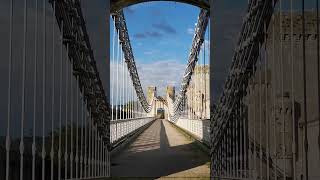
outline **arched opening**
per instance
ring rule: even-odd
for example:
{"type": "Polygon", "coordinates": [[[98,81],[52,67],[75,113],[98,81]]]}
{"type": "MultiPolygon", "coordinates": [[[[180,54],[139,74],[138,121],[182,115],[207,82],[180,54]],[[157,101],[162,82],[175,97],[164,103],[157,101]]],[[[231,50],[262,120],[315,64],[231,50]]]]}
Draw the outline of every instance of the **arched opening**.
{"type": "MultiPolygon", "coordinates": [[[[111,13],[114,30],[110,27],[111,50],[115,55],[110,57],[122,57],[111,59],[111,72],[120,68],[126,70],[128,64],[129,73],[132,73],[133,61],[137,67],[139,82],[133,84],[135,88],[133,92],[144,96],[152,110],[147,114],[155,119],[139,136],[137,141],[130,144],[127,151],[111,160],[117,167],[110,167],[114,177],[128,176],[133,177],[146,177],[144,169],[140,164],[133,165],[129,168],[122,163],[128,152],[138,152],[131,156],[139,162],[144,161],[146,167],[156,166],[151,169],[166,169],[159,173],[154,170],[150,171],[151,176],[164,177],[196,168],[202,169],[204,173],[196,176],[209,176],[209,168],[208,164],[210,160],[205,152],[193,152],[193,150],[198,151],[201,147],[194,147],[195,139],[189,140],[183,133],[202,134],[202,123],[182,118],[182,112],[189,113],[191,118],[191,111],[187,111],[186,107],[193,107],[194,112],[201,112],[200,103],[196,103],[202,93],[209,92],[209,74],[206,70],[210,63],[209,58],[209,12],[199,5],[190,3],[195,1],[177,1],[168,2],[134,1],[123,1],[119,12],[111,13]],[[187,156],[172,159],[172,152],[177,157],[185,152],[191,152],[187,156]],[[194,161],[189,161],[193,153],[202,156],[194,161]],[[186,102],[182,96],[186,96],[187,90],[190,102],[186,102]],[[163,164],[176,164],[172,167],[163,168],[163,164]],[[142,156],[147,156],[152,153],[152,158],[143,159],[142,156]],[[137,169],[132,173],[126,169],[137,169]],[[189,84],[193,84],[194,88],[188,88],[189,84]],[[181,123],[176,123],[177,119],[182,119],[181,123]],[[188,82],[193,79],[192,83],[188,82]],[[136,88],[139,84],[140,88],[136,88]],[[114,44],[116,45],[113,51],[114,44]]],[[[116,87],[118,82],[122,83],[122,79],[118,80],[116,73],[110,73],[116,87]]],[[[122,97],[124,95],[118,91],[114,89],[110,91],[122,97]]],[[[139,96],[135,101],[141,104],[144,99],[139,96]]],[[[113,122],[119,121],[119,117],[113,116],[113,122]]],[[[114,103],[124,104],[116,99],[114,103]]],[[[117,4],[111,4],[113,10],[117,4]]],[[[205,118],[209,120],[209,112],[205,118]]],[[[119,122],[124,122],[121,116],[119,122]]],[[[112,127],[114,132],[118,127],[112,127]]],[[[131,83],[130,77],[138,77],[134,75],[129,77],[131,83]]],[[[129,121],[135,122],[134,118],[129,121]]],[[[207,96],[208,103],[210,98],[207,96]]]]}
{"type": "Polygon", "coordinates": [[[199,7],[200,8],[207,9],[205,10],[210,10],[210,7],[209,0],[111,0],[111,11],[109,12],[113,13],[117,11],[127,7],[130,6],[137,4],[146,2],[159,1],[167,1],[178,2],[188,4],[199,7]]]}
{"type": "Polygon", "coordinates": [[[157,111],[157,118],[160,119],[164,119],[165,117],[165,109],[163,108],[158,108],[157,111]]]}

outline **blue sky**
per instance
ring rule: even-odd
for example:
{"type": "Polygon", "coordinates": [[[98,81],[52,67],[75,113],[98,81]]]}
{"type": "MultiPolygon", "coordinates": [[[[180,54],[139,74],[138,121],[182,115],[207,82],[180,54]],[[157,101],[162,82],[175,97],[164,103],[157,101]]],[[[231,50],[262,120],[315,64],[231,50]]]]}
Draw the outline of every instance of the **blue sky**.
{"type": "Polygon", "coordinates": [[[144,63],[151,63],[155,61],[173,59],[183,63],[186,61],[192,40],[193,31],[199,12],[199,8],[185,4],[170,2],[151,2],[149,3],[143,3],[128,7],[124,10],[131,42],[136,60],[137,62],[144,63]]]}
{"type": "MultiPolygon", "coordinates": [[[[198,7],[180,3],[170,2],[150,2],[148,3],[143,3],[131,6],[124,9],[125,16],[135,59],[143,88],[145,90],[147,86],[157,86],[158,90],[158,95],[164,95],[166,85],[175,85],[178,91],[181,79],[187,63],[194,32],[195,24],[197,20],[200,10],[198,7]]],[[[112,52],[113,27],[111,27],[111,58],[113,57],[112,52]]]]}
{"type": "MultiPolygon", "coordinates": [[[[144,89],[148,86],[157,86],[159,94],[163,95],[165,86],[170,85],[174,85],[178,91],[182,74],[187,61],[193,36],[194,29],[200,9],[197,7],[186,4],[171,2],[159,2],[153,2],[143,3],[131,6],[124,9],[127,24],[135,59],[142,84],[144,89]],[[167,69],[168,65],[171,68],[167,69]]],[[[213,27],[215,33],[212,38],[214,39],[213,50],[214,61],[210,71],[215,74],[212,81],[214,85],[213,89],[216,94],[220,94],[229,69],[239,33],[247,7],[248,0],[224,0],[222,1],[215,1],[213,11],[215,19],[213,27]]],[[[301,9],[301,4],[299,0],[293,0],[295,9],[301,9]]],[[[282,1],[283,9],[287,9],[291,6],[289,1],[282,1]]],[[[306,2],[306,9],[312,9],[314,3],[306,2]]],[[[111,37],[113,32],[111,28],[111,37]]]]}

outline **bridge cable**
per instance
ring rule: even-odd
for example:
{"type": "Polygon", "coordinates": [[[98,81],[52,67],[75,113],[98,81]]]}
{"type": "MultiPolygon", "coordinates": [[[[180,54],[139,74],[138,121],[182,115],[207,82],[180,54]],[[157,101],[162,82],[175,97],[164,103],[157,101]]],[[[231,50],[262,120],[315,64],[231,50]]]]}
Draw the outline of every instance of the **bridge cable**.
{"type": "Polygon", "coordinates": [[[131,86],[131,118],[135,118],[134,115],[134,95],[133,86],[131,86]]]}
{"type": "Polygon", "coordinates": [[[284,161],[284,159],[286,156],[286,152],[285,127],[285,121],[284,98],[285,98],[284,91],[284,72],[283,47],[283,37],[282,37],[284,33],[283,26],[283,16],[282,0],[279,0],[280,8],[280,36],[281,34],[280,43],[280,60],[281,66],[280,64],[281,70],[280,69],[281,75],[281,111],[282,123],[282,132],[283,130],[282,136],[283,150],[282,148],[283,160],[283,179],[286,179],[286,161],[284,161]]]}
{"type": "Polygon", "coordinates": [[[93,176],[96,177],[97,177],[97,164],[98,150],[97,152],[98,148],[98,137],[97,130],[97,126],[98,125],[94,124],[94,147],[93,145],[94,151],[94,157],[93,162],[94,160],[93,173],[94,171],[93,176]]]}
{"type": "Polygon", "coordinates": [[[129,116],[128,111],[128,72],[126,66],[126,64],[124,64],[125,72],[125,87],[124,85],[125,89],[126,93],[125,91],[125,95],[126,99],[125,97],[126,104],[125,102],[126,110],[126,119],[130,118],[129,117],[128,114],[129,116]]]}
{"type": "MultiPolygon", "coordinates": [[[[121,102],[122,107],[121,109],[122,115],[122,119],[125,119],[125,109],[124,111],[125,107],[125,65],[123,59],[123,51],[121,51],[121,62],[122,72],[121,70],[122,74],[122,90],[121,88],[122,92],[122,104],[121,102]]],[[[123,126],[122,127],[123,129],[123,126]]]]}
{"type": "MultiPolygon", "coordinates": [[[[118,78],[120,78],[119,81],[120,85],[119,83],[119,90],[120,98],[119,96],[120,102],[120,107],[119,105],[120,109],[119,108],[120,112],[120,119],[123,119],[123,113],[122,115],[123,109],[122,111],[123,97],[123,71],[122,56],[121,45],[120,43],[119,56],[119,68],[120,66],[119,73],[120,77],[118,78]]],[[[121,129],[121,125],[119,123],[120,128],[121,129]]],[[[121,137],[121,131],[120,129],[120,135],[121,137]]],[[[120,41],[121,43],[121,40],[120,41]]]]}
{"type": "Polygon", "coordinates": [[[256,179],[257,179],[256,174],[257,165],[256,152],[256,140],[255,142],[256,136],[256,99],[254,98],[255,94],[254,90],[256,85],[255,85],[256,83],[254,78],[255,72],[255,67],[253,64],[252,71],[253,71],[252,74],[253,74],[252,77],[253,85],[252,83],[253,88],[252,86],[253,101],[252,99],[253,103],[253,107],[252,105],[253,111],[252,109],[253,115],[253,124],[252,122],[253,130],[253,151],[254,161],[254,165],[253,163],[254,167],[253,169],[254,171],[253,178],[256,179]]]}
{"type": "Polygon", "coordinates": [[[21,115],[20,140],[20,148],[19,146],[20,154],[20,180],[23,180],[24,160],[24,131],[25,111],[25,100],[26,100],[25,96],[26,90],[25,91],[26,75],[26,48],[27,24],[27,2],[28,1],[24,0],[24,12],[23,19],[24,17],[23,24],[23,50],[22,69],[22,91],[21,102],[22,100],[21,107],[21,115]]]}
{"type": "Polygon", "coordinates": [[[123,51],[121,51],[121,59],[122,75],[122,101],[121,105],[122,103],[122,109],[121,107],[122,113],[122,119],[125,119],[125,110],[124,112],[125,106],[125,65],[123,57],[123,51]]]}
{"type": "MultiPolygon", "coordinates": [[[[42,141],[42,151],[41,155],[42,161],[42,180],[45,180],[45,140],[45,119],[46,111],[45,107],[46,103],[46,1],[44,1],[43,4],[43,63],[43,72],[42,96],[43,94],[42,101],[42,141]]],[[[22,178],[20,175],[20,180],[22,180],[22,178]]]]}
{"type": "MultiPolygon", "coordinates": [[[[79,100],[81,95],[80,94],[80,88],[78,83],[79,81],[78,76],[76,76],[76,87],[75,85],[76,93],[76,144],[75,142],[76,147],[75,164],[76,165],[75,178],[77,179],[79,178],[78,174],[79,176],[79,149],[78,151],[79,143],[79,100]]],[[[73,134],[72,135],[73,137],[73,134]]]]}
{"type": "MultiPolygon", "coordinates": [[[[73,75],[73,60],[70,59],[70,74],[69,72],[70,78],[70,123],[70,140],[70,152],[69,156],[70,170],[70,179],[73,179],[73,113],[74,109],[73,105],[74,103],[73,92],[74,88],[73,75]]],[[[73,19],[72,18],[71,21],[72,27],[74,23],[73,19]]],[[[71,32],[71,37],[73,34],[73,32],[71,32]]]]}
{"type": "MultiPolygon", "coordinates": [[[[206,87],[205,84],[206,78],[205,80],[206,76],[205,74],[206,72],[206,63],[205,65],[206,57],[206,41],[205,39],[203,46],[204,47],[203,50],[203,55],[202,53],[203,59],[203,63],[202,61],[203,66],[201,74],[202,78],[201,76],[201,84],[202,88],[201,97],[200,96],[201,100],[201,114],[200,119],[206,119],[204,118],[205,116],[204,111],[206,104],[205,98],[206,96],[205,91],[206,87]]],[[[209,30],[208,32],[210,32],[209,30]]],[[[209,25],[208,26],[209,28],[209,25]]]]}
{"type": "MultiPolygon", "coordinates": [[[[88,117],[89,113],[87,108],[84,108],[85,109],[84,112],[85,125],[84,130],[85,137],[84,138],[84,148],[85,146],[84,151],[85,149],[84,156],[84,169],[83,167],[84,174],[83,172],[84,176],[84,177],[88,177],[87,165],[88,163],[88,156],[87,149],[89,148],[85,148],[88,146],[89,137],[88,139],[89,127],[89,122],[88,117]]],[[[85,106],[86,107],[88,106],[88,99],[84,99],[86,100],[83,102],[85,106]]]]}
{"type": "MultiPolygon", "coordinates": [[[[69,98],[68,94],[69,90],[68,87],[70,83],[69,80],[70,77],[69,72],[68,62],[68,58],[67,56],[67,61],[64,62],[66,63],[65,66],[65,96],[66,94],[65,99],[65,149],[64,158],[65,176],[64,178],[67,179],[68,161],[67,163],[68,157],[67,159],[68,155],[68,127],[67,129],[68,123],[68,96],[69,98]]],[[[69,50],[69,44],[67,44],[66,50],[66,54],[68,54],[69,50]]],[[[63,39],[64,41],[64,38],[63,39]]]]}
{"type": "Polygon", "coordinates": [[[129,79],[130,84],[129,95],[129,103],[128,101],[129,105],[129,119],[133,118],[132,115],[132,106],[133,96],[132,91],[131,80],[129,79]]]}
{"type": "MultiPolygon", "coordinates": [[[[119,38],[119,32],[117,31],[118,32],[117,37],[117,53],[116,60],[117,58],[116,67],[116,73],[117,71],[116,76],[117,74],[116,78],[117,76],[116,80],[117,84],[116,82],[116,90],[117,88],[116,93],[116,118],[115,120],[119,119],[118,114],[119,98],[120,94],[119,96],[119,83],[118,85],[119,79],[119,50],[120,46],[119,43],[120,45],[119,38]]],[[[117,134],[117,133],[116,131],[116,136],[117,134]]],[[[116,127],[116,129],[117,132],[117,129],[116,127]]],[[[117,126],[117,124],[115,125],[117,126]]]]}
{"type": "Polygon", "coordinates": [[[305,158],[304,156],[305,164],[305,172],[306,180],[308,180],[309,179],[308,174],[308,165],[309,167],[308,160],[308,127],[307,105],[307,101],[306,82],[306,37],[305,16],[305,2],[306,1],[302,0],[302,25],[303,47],[303,76],[304,84],[303,86],[304,90],[303,97],[304,117],[304,152],[305,158]]]}
{"type": "MultiPolygon", "coordinates": [[[[297,179],[296,178],[296,163],[295,165],[296,159],[296,151],[295,147],[296,147],[295,141],[296,137],[295,128],[295,95],[294,88],[295,84],[294,75],[294,57],[293,53],[294,49],[294,40],[293,42],[294,34],[294,28],[293,4],[293,0],[290,0],[290,19],[291,17],[290,24],[291,37],[290,40],[290,47],[291,71],[291,92],[292,100],[291,104],[292,108],[291,112],[292,120],[292,135],[293,133],[292,140],[292,147],[293,167],[293,180],[297,179]]],[[[318,67],[319,69],[319,66],[318,67]]]]}
{"type": "Polygon", "coordinates": [[[127,84],[128,86],[127,81],[127,71],[128,73],[126,66],[126,62],[125,64],[124,60],[121,61],[123,61],[124,75],[124,84],[123,88],[125,89],[123,89],[124,95],[124,104],[123,102],[124,110],[124,119],[128,119],[127,114],[128,116],[127,111],[127,84]]]}
{"type": "MultiPolygon", "coordinates": [[[[91,154],[92,144],[92,122],[90,121],[91,117],[91,115],[92,109],[89,109],[88,116],[89,114],[88,129],[88,155],[87,159],[88,163],[87,173],[87,177],[92,177],[91,170],[91,158],[92,152],[91,154]]],[[[90,83],[91,85],[91,81],[90,79],[90,83]]]]}
{"type": "MultiPolygon", "coordinates": [[[[80,97],[81,109],[80,114],[81,112],[81,132],[79,133],[81,133],[80,137],[81,135],[80,142],[80,168],[79,179],[80,179],[84,177],[83,174],[83,166],[84,162],[83,164],[84,158],[83,160],[83,155],[84,151],[83,153],[84,141],[83,143],[84,137],[84,129],[85,125],[84,118],[85,111],[84,108],[84,104],[85,100],[83,94],[80,93],[80,97]]],[[[84,89],[85,88],[82,88],[82,93],[84,89]]],[[[83,57],[83,54],[82,55],[83,57]]]]}
{"type": "MultiPolygon", "coordinates": [[[[117,66],[115,58],[115,50],[116,32],[117,34],[115,27],[115,23],[113,23],[113,30],[112,47],[112,61],[111,65],[113,67],[110,69],[112,72],[111,91],[111,98],[112,96],[111,107],[112,107],[111,110],[111,121],[115,121],[113,120],[117,119],[117,107],[118,106],[114,107],[116,103],[114,99],[115,93],[114,94],[115,88],[114,90],[115,80],[115,71],[117,68],[117,66]],[[114,111],[115,109],[116,107],[116,112],[114,111]],[[116,113],[115,115],[113,114],[116,113]]],[[[113,138],[112,140],[113,134],[116,133],[111,131],[114,129],[110,129],[110,140],[112,144],[113,140],[113,138]]],[[[117,98],[117,96],[115,97],[117,98]]],[[[117,101],[117,99],[115,100],[117,101]]],[[[118,51],[118,48],[117,49],[118,51]]]]}
{"type": "Polygon", "coordinates": [[[51,150],[50,154],[51,160],[51,180],[53,180],[53,175],[54,157],[54,123],[55,115],[54,117],[55,111],[55,1],[53,1],[52,25],[52,90],[51,109],[51,150]]]}
{"type": "Polygon", "coordinates": [[[129,79],[130,84],[129,95],[129,117],[130,119],[133,118],[132,113],[132,106],[133,96],[133,92],[132,94],[133,90],[132,92],[131,80],[129,79]]]}
{"type": "Polygon", "coordinates": [[[63,51],[63,39],[64,25],[64,21],[61,21],[60,30],[61,28],[60,37],[60,69],[59,86],[59,139],[58,156],[58,176],[59,180],[60,180],[61,176],[61,168],[62,146],[62,96],[63,76],[63,69],[64,65],[63,51]]]}
{"type": "Polygon", "coordinates": [[[114,86],[113,86],[115,82],[114,78],[115,60],[115,46],[116,32],[115,25],[113,22],[113,30],[112,47],[112,61],[111,65],[113,66],[111,69],[112,73],[111,74],[112,78],[111,87],[111,99],[112,97],[111,105],[112,109],[111,107],[111,120],[114,120],[114,103],[115,105],[114,98],[114,86]]]}
{"type": "Polygon", "coordinates": [[[13,60],[12,55],[12,51],[13,45],[12,47],[13,42],[12,38],[13,30],[13,0],[10,0],[10,13],[9,24],[10,22],[9,29],[9,53],[8,62],[9,60],[8,67],[8,94],[7,119],[7,123],[6,142],[6,180],[9,180],[9,175],[10,169],[9,164],[10,166],[9,160],[10,162],[10,148],[11,144],[10,139],[11,139],[10,134],[10,129],[11,111],[11,92],[12,86],[11,88],[12,72],[12,62],[13,60]]]}
{"type": "MultiPolygon", "coordinates": [[[[320,38],[319,21],[319,0],[316,0],[316,13],[317,27],[316,32],[317,30],[317,65],[318,81],[318,117],[320,117],[320,52],[319,53],[320,43],[320,38]]],[[[319,126],[318,127],[319,131],[318,138],[318,147],[320,150],[320,118],[319,119],[319,123],[318,121],[319,126]]]]}
{"type": "MultiPolygon", "coordinates": [[[[272,50],[273,58],[272,56],[273,63],[272,61],[273,66],[272,69],[276,69],[277,65],[276,67],[275,61],[276,63],[275,54],[275,19],[276,21],[274,14],[272,17],[272,47],[273,45],[272,50]]],[[[273,155],[275,159],[275,165],[277,168],[277,155],[276,151],[277,147],[277,140],[275,140],[274,143],[274,150],[273,155]]],[[[276,105],[276,92],[275,88],[272,89],[273,93],[273,106],[275,109],[276,105]]],[[[275,110],[274,108],[273,120],[274,122],[272,123],[276,124],[276,121],[275,110]]],[[[274,172],[274,176],[276,180],[277,178],[277,171],[275,167],[274,172]]],[[[274,137],[276,137],[276,128],[274,128],[273,133],[274,137]]],[[[275,86],[278,85],[276,84],[278,83],[274,82],[275,86]]],[[[275,4],[275,0],[273,0],[273,4],[275,4]]],[[[272,79],[275,81],[277,80],[276,79],[272,79]]]]}
{"type": "Polygon", "coordinates": [[[259,156],[260,160],[259,169],[259,177],[261,180],[262,176],[262,163],[263,165],[262,158],[262,91],[262,56],[262,45],[263,44],[259,43],[259,57],[258,61],[259,71],[259,92],[258,90],[259,96],[259,143],[260,141],[259,148],[259,156]]]}
{"type": "MultiPolygon", "coordinates": [[[[269,136],[269,132],[270,128],[268,112],[268,84],[269,86],[268,77],[268,68],[269,70],[268,57],[269,59],[267,52],[267,35],[268,37],[267,26],[265,22],[264,25],[264,51],[265,65],[264,69],[265,73],[264,79],[265,87],[265,121],[267,122],[266,133],[267,138],[266,141],[266,151],[267,163],[267,167],[270,167],[270,158],[269,141],[270,143],[269,136]]],[[[270,179],[270,168],[267,168],[267,179],[270,179]]]]}
{"type": "Polygon", "coordinates": [[[130,119],[134,117],[132,115],[133,109],[132,111],[133,106],[132,101],[133,103],[133,92],[132,88],[133,86],[130,76],[130,74],[128,74],[128,78],[130,86],[128,87],[130,87],[129,92],[129,104],[130,110],[129,117],[130,119]]]}
{"type": "Polygon", "coordinates": [[[35,22],[34,29],[35,27],[34,38],[34,72],[33,79],[34,77],[33,90],[33,132],[32,138],[33,136],[32,145],[32,179],[34,180],[35,178],[35,167],[36,161],[35,163],[36,149],[36,139],[35,141],[36,134],[36,130],[35,132],[36,126],[36,118],[37,96],[37,74],[38,54],[37,50],[38,32],[38,0],[35,0],[35,22]]]}
{"type": "MultiPolygon", "coordinates": [[[[121,110],[120,113],[120,119],[124,119],[123,109],[124,97],[124,90],[123,92],[124,88],[124,65],[122,61],[123,61],[123,53],[120,48],[120,64],[121,72],[120,70],[121,74],[121,84],[120,95],[121,93],[120,98],[120,104],[121,102],[120,107],[121,107],[120,110],[121,110]]],[[[122,128],[121,124],[120,127],[122,128]]],[[[121,132],[122,134],[122,129],[121,132]]]]}
{"type": "Polygon", "coordinates": [[[128,116],[127,114],[127,119],[130,119],[131,118],[130,113],[131,112],[130,108],[131,108],[130,104],[130,100],[131,96],[130,96],[131,94],[130,89],[131,91],[131,86],[129,78],[128,67],[126,67],[127,79],[126,77],[127,83],[126,87],[127,91],[127,112],[128,116]]]}

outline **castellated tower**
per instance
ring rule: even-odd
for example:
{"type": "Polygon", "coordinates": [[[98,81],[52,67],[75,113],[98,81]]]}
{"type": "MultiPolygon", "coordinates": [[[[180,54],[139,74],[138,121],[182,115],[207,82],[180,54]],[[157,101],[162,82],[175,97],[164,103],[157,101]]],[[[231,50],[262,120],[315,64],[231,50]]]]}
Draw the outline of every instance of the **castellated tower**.
{"type": "Polygon", "coordinates": [[[154,86],[150,86],[148,87],[147,88],[147,100],[150,104],[151,100],[152,100],[154,99],[152,98],[157,96],[157,88],[154,86]]]}
{"type": "Polygon", "coordinates": [[[208,119],[210,116],[210,89],[209,91],[210,83],[210,77],[209,75],[210,69],[209,65],[196,65],[195,68],[193,76],[186,93],[186,102],[185,102],[187,110],[188,118],[191,119],[208,119]]]}
{"type": "Polygon", "coordinates": [[[175,87],[173,86],[167,86],[166,91],[167,96],[169,96],[174,102],[175,98],[175,87]]]}

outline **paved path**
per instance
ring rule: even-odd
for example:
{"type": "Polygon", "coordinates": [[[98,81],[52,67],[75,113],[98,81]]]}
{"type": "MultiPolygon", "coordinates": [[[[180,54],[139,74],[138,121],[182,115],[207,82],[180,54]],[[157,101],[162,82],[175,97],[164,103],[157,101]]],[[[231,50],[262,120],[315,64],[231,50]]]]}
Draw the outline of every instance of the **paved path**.
{"type": "Polygon", "coordinates": [[[157,120],[147,129],[132,143],[124,150],[114,157],[112,159],[111,173],[112,177],[121,177],[125,179],[186,179],[209,179],[209,156],[202,151],[197,144],[188,138],[166,120],[157,120]]]}

